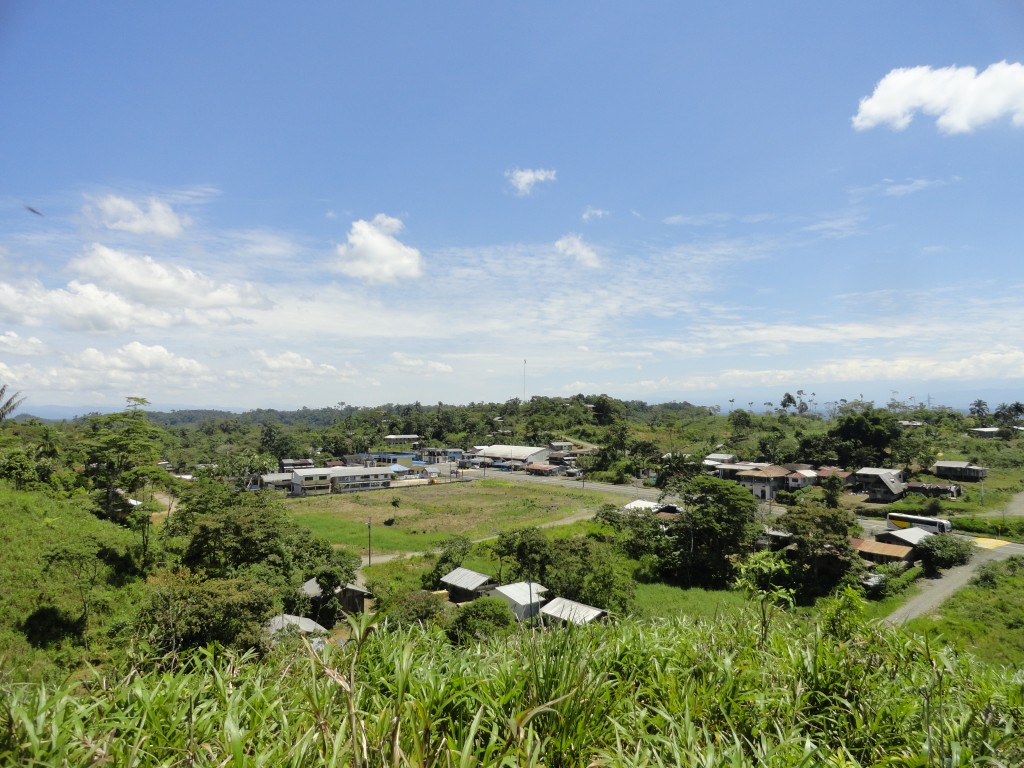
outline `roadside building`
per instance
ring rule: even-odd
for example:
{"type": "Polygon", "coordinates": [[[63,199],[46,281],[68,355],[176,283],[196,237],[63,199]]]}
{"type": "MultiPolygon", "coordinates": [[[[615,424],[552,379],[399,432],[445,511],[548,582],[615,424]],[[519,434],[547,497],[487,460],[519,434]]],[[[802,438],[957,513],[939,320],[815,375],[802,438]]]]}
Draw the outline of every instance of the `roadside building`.
{"type": "Polygon", "coordinates": [[[938,477],[963,481],[981,481],[987,477],[988,469],[967,461],[944,461],[936,461],[931,471],[938,477]]]}
{"type": "Polygon", "coordinates": [[[762,466],[736,473],[736,480],[744,487],[751,491],[755,498],[762,500],[770,500],[774,498],[777,491],[786,489],[788,485],[789,470],[778,466],[762,466]]]}

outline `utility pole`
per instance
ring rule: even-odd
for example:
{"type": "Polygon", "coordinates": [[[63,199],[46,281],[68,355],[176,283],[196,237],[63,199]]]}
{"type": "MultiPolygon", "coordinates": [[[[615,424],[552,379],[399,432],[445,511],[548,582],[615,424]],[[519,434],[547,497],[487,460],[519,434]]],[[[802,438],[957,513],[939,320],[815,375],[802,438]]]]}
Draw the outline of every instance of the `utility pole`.
{"type": "Polygon", "coordinates": [[[367,564],[372,566],[372,532],[371,519],[368,515],[367,523],[368,537],[368,560],[367,564]]]}

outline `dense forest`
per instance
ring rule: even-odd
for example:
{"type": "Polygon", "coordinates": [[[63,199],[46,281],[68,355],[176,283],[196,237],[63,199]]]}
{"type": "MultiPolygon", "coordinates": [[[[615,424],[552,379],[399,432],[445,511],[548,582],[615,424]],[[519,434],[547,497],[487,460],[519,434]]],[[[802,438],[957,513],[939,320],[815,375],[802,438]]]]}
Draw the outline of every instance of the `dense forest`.
{"type": "MultiPolygon", "coordinates": [[[[984,755],[1011,765],[1019,745],[1004,736],[1020,725],[1012,673],[985,669],[972,678],[970,660],[863,620],[863,565],[847,544],[856,527],[851,508],[825,486],[785,495],[772,525],[788,537],[785,552],[765,548],[763,513],[746,489],[700,472],[701,457],[718,450],[777,464],[896,466],[925,481],[935,457],[962,458],[994,468],[987,488],[971,488],[957,501],[907,497],[897,508],[980,521],[969,514],[998,506],[1023,487],[1024,448],[1018,435],[1024,407],[975,403],[968,413],[892,401],[883,407],[859,400],[818,404],[800,390],[761,410],[618,401],[603,395],[459,406],[422,404],[248,412],[148,412],[144,398],[129,398],[124,411],[52,423],[8,409],[0,423],[0,521],[11,545],[1,550],[0,651],[4,696],[16,703],[0,712],[0,755],[47,764],[58,751],[126,765],[200,764],[231,755],[235,765],[331,759],[341,763],[579,764],[584,756],[601,764],[682,764],[702,753],[713,764],[871,764],[883,755],[902,755],[909,766],[932,754],[959,765],[984,755]],[[683,511],[670,520],[605,504],[585,527],[558,536],[511,520],[492,541],[476,543],[454,534],[404,576],[372,585],[379,598],[375,616],[346,616],[335,589],[356,579],[358,551],[312,533],[279,495],[244,489],[284,458],[330,459],[383,448],[387,434],[417,434],[425,445],[462,447],[495,442],[536,445],[566,439],[585,449],[581,463],[591,480],[655,485],[683,511]],[[607,609],[619,626],[540,635],[515,625],[506,607],[486,598],[452,612],[430,594],[448,568],[479,563],[508,577],[542,581],[558,595],[607,609]],[[675,620],[647,625],[634,619],[634,589],[644,584],[738,592],[748,607],[706,624],[675,620]],[[280,612],[311,617],[349,644],[315,654],[299,642],[272,644],[264,625],[280,612]],[[105,733],[144,731],[143,699],[189,725],[134,747],[105,733]],[[236,695],[220,688],[227,674],[268,706],[240,712],[236,695]],[[67,706],[68,723],[57,722],[39,688],[67,706]],[[971,437],[973,426],[998,426],[994,439],[971,437]],[[577,733],[597,713],[613,725],[577,733]],[[585,669],[564,662],[581,652],[596,659],[585,669]],[[487,692],[458,686],[475,677],[486,681],[487,692]],[[322,590],[317,599],[299,587],[313,578],[322,590]],[[792,694],[766,697],[767,685],[792,694]],[[185,715],[173,700],[193,702],[185,715]],[[514,665],[534,673],[515,679],[514,665]]],[[[909,575],[887,572],[884,598],[907,586],[909,575]]],[[[389,497],[397,516],[402,497],[389,497]]]]}

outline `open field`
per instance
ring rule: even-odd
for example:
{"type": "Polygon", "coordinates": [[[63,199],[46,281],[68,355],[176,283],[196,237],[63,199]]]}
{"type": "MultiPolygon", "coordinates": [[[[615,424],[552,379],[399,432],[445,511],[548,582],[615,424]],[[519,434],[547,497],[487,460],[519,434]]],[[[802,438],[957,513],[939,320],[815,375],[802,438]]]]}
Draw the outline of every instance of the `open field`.
{"type": "Polygon", "coordinates": [[[544,525],[567,519],[579,519],[593,514],[605,503],[621,505],[623,496],[599,491],[567,489],[549,485],[488,479],[464,483],[454,483],[286,500],[287,510],[300,522],[335,545],[346,545],[364,552],[367,546],[367,520],[371,522],[373,551],[380,554],[426,551],[451,535],[462,534],[476,540],[490,537],[503,530],[544,525]]]}

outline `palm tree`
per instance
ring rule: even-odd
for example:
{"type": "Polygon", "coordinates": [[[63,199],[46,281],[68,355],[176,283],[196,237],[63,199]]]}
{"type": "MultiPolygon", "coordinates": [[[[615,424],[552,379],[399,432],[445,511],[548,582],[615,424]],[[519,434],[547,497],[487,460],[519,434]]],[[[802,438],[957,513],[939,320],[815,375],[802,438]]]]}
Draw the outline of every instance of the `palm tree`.
{"type": "Polygon", "coordinates": [[[19,397],[20,392],[14,392],[4,401],[8,385],[4,384],[0,386],[0,424],[17,409],[20,404],[24,401],[25,397],[19,397]]]}

